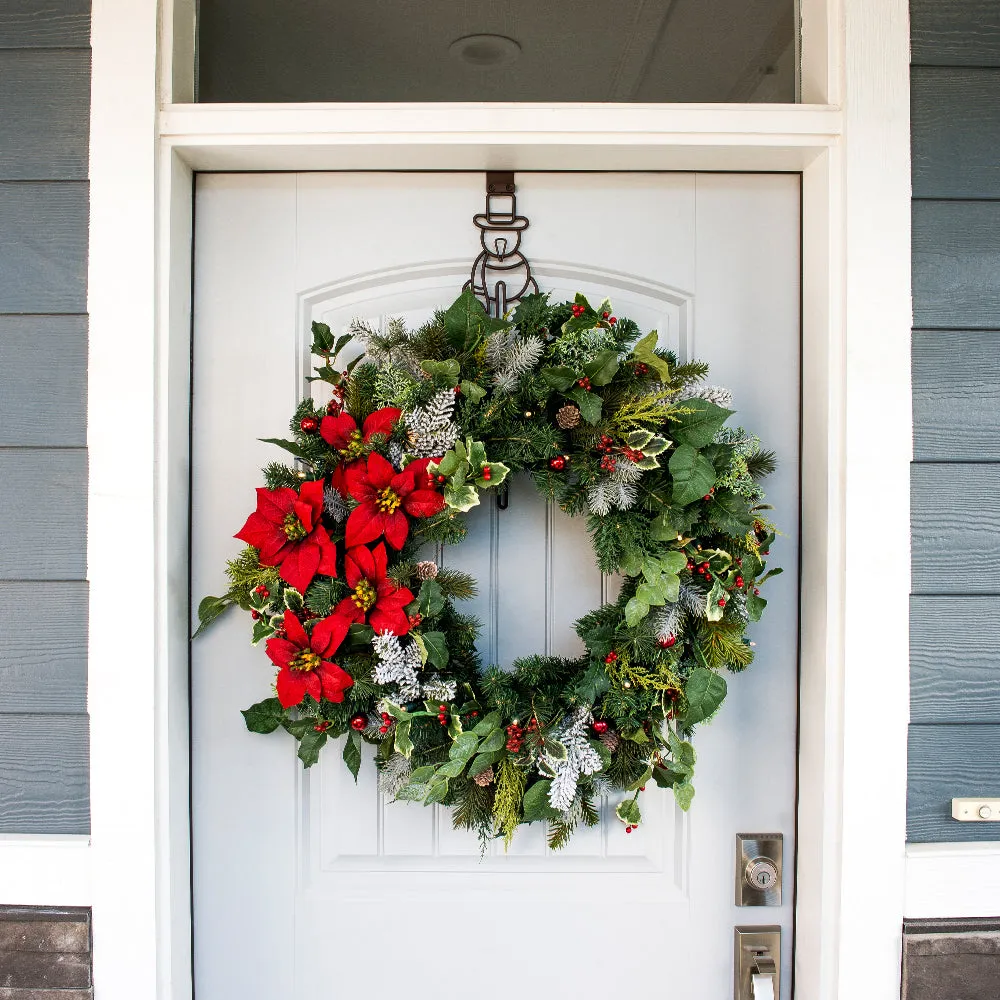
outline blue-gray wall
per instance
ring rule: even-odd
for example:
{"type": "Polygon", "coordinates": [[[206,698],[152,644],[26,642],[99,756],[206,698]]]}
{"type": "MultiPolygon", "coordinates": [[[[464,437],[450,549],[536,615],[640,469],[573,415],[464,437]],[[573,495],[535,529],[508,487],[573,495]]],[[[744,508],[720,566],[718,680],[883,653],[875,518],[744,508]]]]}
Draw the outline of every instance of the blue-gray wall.
{"type": "MultiPolygon", "coordinates": [[[[911,0],[912,48],[914,464],[912,470],[911,722],[909,744],[908,835],[910,841],[996,840],[1000,834],[994,824],[957,823],[949,817],[952,796],[1000,795],[1000,2],[996,0],[911,0]]],[[[872,726],[878,727],[878,706],[873,706],[872,726]]]]}
{"type": "Polygon", "coordinates": [[[88,211],[87,156],[88,152],[90,0],[0,0],[0,833],[86,833],[89,828],[86,669],[87,588],[85,583],[86,469],[86,274],[88,211]]]}

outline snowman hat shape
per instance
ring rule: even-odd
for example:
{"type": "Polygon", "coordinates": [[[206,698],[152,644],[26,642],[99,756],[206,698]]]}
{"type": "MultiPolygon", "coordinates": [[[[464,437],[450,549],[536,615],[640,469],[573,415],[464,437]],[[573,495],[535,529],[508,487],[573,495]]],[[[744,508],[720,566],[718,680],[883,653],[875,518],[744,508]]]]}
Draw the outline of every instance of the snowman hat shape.
{"type": "Polygon", "coordinates": [[[474,225],[483,230],[508,231],[518,231],[526,229],[529,224],[529,219],[516,215],[516,203],[514,194],[490,194],[487,198],[487,208],[485,214],[476,214],[473,219],[474,225]]]}

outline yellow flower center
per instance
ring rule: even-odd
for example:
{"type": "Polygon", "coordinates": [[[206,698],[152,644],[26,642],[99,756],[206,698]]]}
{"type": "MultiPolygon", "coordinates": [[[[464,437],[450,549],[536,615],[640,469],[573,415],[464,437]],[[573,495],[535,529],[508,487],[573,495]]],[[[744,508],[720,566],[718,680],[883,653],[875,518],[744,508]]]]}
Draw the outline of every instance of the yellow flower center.
{"type": "Polygon", "coordinates": [[[401,503],[401,498],[388,487],[381,491],[376,502],[377,507],[383,512],[389,514],[393,513],[397,510],[401,503]]]}
{"type": "Polygon", "coordinates": [[[309,650],[303,650],[294,657],[289,664],[291,669],[305,672],[314,670],[321,664],[321,657],[317,654],[309,650]]]}
{"type": "Polygon", "coordinates": [[[361,580],[353,592],[352,600],[363,613],[366,613],[372,605],[374,605],[377,599],[377,593],[373,585],[368,580],[361,580]]]}
{"type": "Polygon", "coordinates": [[[360,431],[356,430],[351,433],[347,446],[341,451],[347,460],[352,460],[359,457],[363,453],[364,447],[363,437],[360,431]]]}
{"type": "Polygon", "coordinates": [[[306,529],[298,517],[293,513],[287,513],[284,519],[282,529],[286,537],[290,541],[299,541],[305,538],[308,533],[306,529]]]}

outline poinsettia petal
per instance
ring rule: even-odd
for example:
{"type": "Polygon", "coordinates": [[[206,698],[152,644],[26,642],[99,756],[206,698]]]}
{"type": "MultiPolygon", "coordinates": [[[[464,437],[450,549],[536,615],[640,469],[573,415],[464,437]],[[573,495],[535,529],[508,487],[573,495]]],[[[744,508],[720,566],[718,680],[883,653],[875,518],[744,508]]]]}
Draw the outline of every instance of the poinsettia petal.
{"type": "Polygon", "coordinates": [[[369,623],[376,632],[380,634],[387,631],[399,636],[407,634],[410,628],[409,620],[399,607],[391,606],[385,608],[378,606],[370,612],[369,623]]]}
{"type": "Polygon", "coordinates": [[[284,708],[300,705],[307,691],[305,678],[302,671],[294,671],[284,666],[279,672],[276,679],[276,690],[279,701],[284,708]]]}
{"type": "Polygon", "coordinates": [[[312,515],[311,520],[313,525],[318,523],[322,514],[324,503],[324,494],[325,484],[323,480],[310,480],[302,483],[299,494],[300,502],[308,504],[312,515]]]}
{"type": "Polygon", "coordinates": [[[346,448],[353,432],[357,430],[357,425],[353,417],[348,414],[341,414],[337,416],[325,416],[320,422],[320,434],[323,440],[337,450],[342,450],[346,448]]]}
{"type": "Polygon", "coordinates": [[[349,586],[356,587],[362,578],[370,580],[374,577],[376,564],[371,550],[362,545],[349,548],[345,555],[345,572],[349,586]],[[349,576],[347,566],[353,566],[349,576]]]}
{"type": "Polygon", "coordinates": [[[332,702],[338,703],[343,701],[345,690],[353,685],[353,677],[335,663],[323,661],[317,671],[321,684],[323,697],[332,702]]]}
{"type": "Polygon", "coordinates": [[[269,490],[260,486],[256,489],[257,499],[257,513],[276,524],[281,524],[285,516],[291,509],[297,497],[296,491],[289,487],[281,487],[276,490],[269,490]]]}
{"type": "Polygon", "coordinates": [[[366,575],[371,582],[376,583],[386,580],[387,562],[387,552],[384,545],[381,543],[371,551],[372,559],[372,572],[366,575]]]}
{"type": "Polygon", "coordinates": [[[264,548],[269,541],[277,536],[278,530],[274,524],[261,516],[257,511],[249,515],[243,527],[234,537],[241,540],[254,547],[260,549],[264,548]]]}
{"type": "Polygon", "coordinates": [[[267,566],[278,566],[294,545],[281,533],[268,540],[266,544],[258,550],[258,559],[261,564],[267,566]]]}
{"type": "Polygon", "coordinates": [[[389,487],[396,474],[395,470],[385,457],[373,451],[368,457],[367,464],[367,478],[370,486],[379,491],[389,487]]]}
{"type": "Polygon", "coordinates": [[[337,490],[344,499],[348,499],[349,493],[345,473],[345,466],[340,463],[334,470],[331,476],[331,484],[333,488],[337,490]]]}
{"type": "Polygon", "coordinates": [[[412,475],[405,470],[394,476],[388,487],[400,498],[405,497],[413,491],[415,487],[415,481],[412,475]]]}
{"type": "Polygon", "coordinates": [[[330,538],[324,526],[318,525],[313,533],[313,539],[320,549],[320,562],[317,568],[317,574],[336,578],[336,545],[330,538]]]}
{"type": "Polygon", "coordinates": [[[344,479],[349,495],[360,502],[368,501],[375,497],[377,492],[369,480],[366,463],[360,459],[347,466],[344,472],[344,479]]]}
{"type": "Polygon", "coordinates": [[[347,520],[345,530],[345,546],[352,547],[376,540],[383,532],[386,516],[374,503],[367,502],[361,504],[352,511],[347,520]]]}
{"type": "Polygon", "coordinates": [[[314,700],[319,701],[322,694],[322,687],[320,678],[317,670],[303,672],[306,691],[314,700]]]}
{"type": "Polygon", "coordinates": [[[320,553],[319,546],[307,538],[300,543],[292,547],[283,559],[279,568],[279,575],[293,587],[303,594],[315,576],[320,562],[320,553]]]}
{"type": "Polygon", "coordinates": [[[293,658],[299,654],[302,648],[284,638],[272,637],[265,644],[266,651],[268,656],[274,664],[280,667],[287,667],[293,658]]]}
{"type": "Polygon", "coordinates": [[[355,622],[364,622],[364,614],[351,598],[349,597],[341,600],[333,611],[333,617],[345,620],[348,626],[355,622]]]}
{"type": "Polygon", "coordinates": [[[309,639],[301,623],[295,613],[290,610],[286,610],[284,614],[283,625],[287,638],[292,642],[298,646],[300,650],[309,648],[309,639]]]}
{"type": "Polygon", "coordinates": [[[384,534],[387,542],[396,550],[401,549],[406,540],[408,533],[408,520],[405,514],[399,509],[385,516],[384,534]]]}
{"type": "Polygon", "coordinates": [[[300,522],[307,533],[311,532],[314,526],[313,519],[313,508],[309,503],[299,500],[293,505],[293,512],[300,522]]]}
{"type": "Polygon", "coordinates": [[[406,512],[414,517],[430,517],[440,512],[445,506],[444,497],[436,491],[428,489],[417,489],[404,499],[403,506],[406,512]]]}
{"type": "Polygon", "coordinates": [[[374,434],[382,434],[388,436],[394,423],[400,418],[402,410],[391,407],[387,407],[377,410],[367,417],[363,426],[363,439],[367,443],[374,434]]]}
{"type": "Polygon", "coordinates": [[[325,658],[331,656],[340,646],[347,634],[351,622],[344,617],[335,614],[322,619],[315,624],[310,637],[312,650],[325,658]]]}

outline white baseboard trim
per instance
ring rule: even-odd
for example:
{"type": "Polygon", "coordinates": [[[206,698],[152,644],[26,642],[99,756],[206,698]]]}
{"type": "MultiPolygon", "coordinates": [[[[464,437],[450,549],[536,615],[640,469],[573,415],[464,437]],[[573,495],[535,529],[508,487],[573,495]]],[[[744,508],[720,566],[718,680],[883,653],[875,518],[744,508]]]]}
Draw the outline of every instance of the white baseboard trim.
{"type": "Polygon", "coordinates": [[[911,918],[1000,917],[1000,841],[971,844],[962,843],[912,844],[906,848],[906,882],[904,916],[911,918]]]}
{"type": "Polygon", "coordinates": [[[91,902],[90,836],[37,835],[9,835],[0,835],[0,905],[88,906],[91,902]]]}

